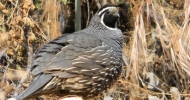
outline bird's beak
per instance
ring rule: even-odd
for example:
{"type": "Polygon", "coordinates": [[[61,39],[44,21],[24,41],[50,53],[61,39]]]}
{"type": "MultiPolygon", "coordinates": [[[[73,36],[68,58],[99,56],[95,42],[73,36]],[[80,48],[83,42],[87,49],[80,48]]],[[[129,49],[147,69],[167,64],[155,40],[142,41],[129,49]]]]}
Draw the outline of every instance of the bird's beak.
{"type": "Polygon", "coordinates": [[[120,17],[120,16],[118,12],[117,12],[113,15],[119,17],[120,17]]]}
{"type": "Polygon", "coordinates": [[[119,18],[120,16],[118,7],[117,9],[114,13],[113,15],[119,18]]]}

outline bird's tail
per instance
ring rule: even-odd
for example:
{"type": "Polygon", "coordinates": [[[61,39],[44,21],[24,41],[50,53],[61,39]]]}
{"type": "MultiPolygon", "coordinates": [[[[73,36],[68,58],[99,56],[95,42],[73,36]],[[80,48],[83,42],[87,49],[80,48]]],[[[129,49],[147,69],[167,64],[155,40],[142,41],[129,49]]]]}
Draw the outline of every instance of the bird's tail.
{"type": "Polygon", "coordinates": [[[42,74],[38,76],[37,76],[27,88],[20,94],[16,97],[16,100],[25,100],[25,98],[29,98],[33,96],[33,95],[37,95],[35,92],[40,89],[44,86],[46,85],[44,84],[46,84],[54,77],[48,74],[42,74]]]}

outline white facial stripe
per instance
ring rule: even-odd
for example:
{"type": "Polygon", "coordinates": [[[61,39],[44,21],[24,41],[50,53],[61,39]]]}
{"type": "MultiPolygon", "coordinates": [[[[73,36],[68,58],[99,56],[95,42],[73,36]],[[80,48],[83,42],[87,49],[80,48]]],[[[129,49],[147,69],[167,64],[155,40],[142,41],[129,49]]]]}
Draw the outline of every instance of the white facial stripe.
{"type": "Polygon", "coordinates": [[[117,30],[116,26],[115,28],[113,28],[109,27],[104,24],[103,20],[105,13],[101,16],[101,21],[102,25],[111,30],[117,30]]]}
{"type": "Polygon", "coordinates": [[[103,9],[102,8],[102,12],[101,10],[98,14],[99,15],[103,12],[107,10],[113,8],[117,8],[115,7],[107,7],[103,9]]]}

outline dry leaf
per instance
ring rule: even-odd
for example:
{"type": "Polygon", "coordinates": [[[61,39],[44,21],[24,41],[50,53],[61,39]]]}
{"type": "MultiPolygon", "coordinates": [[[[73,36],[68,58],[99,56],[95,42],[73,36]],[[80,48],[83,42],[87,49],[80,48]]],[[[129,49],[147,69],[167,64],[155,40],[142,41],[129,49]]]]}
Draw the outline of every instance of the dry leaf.
{"type": "Polygon", "coordinates": [[[109,96],[105,96],[103,100],[113,100],[113,98],[109,96]]]}
{"type": "Polygon", "coordinates": [[[80,97],[64,97],[60,99],[58,100],[84,100],[80,97]]]}
{"type": "Polygon", "coordinates": [[[6,93],[3,91],[1,91],[0,94],[0,100],[5,100],[6,96],[5,98],[6,93]]]}
{"type": "Polygon", "coordinates": [[[146,74],[146,78],[150,80],[149,81],[148,83],[149,83],[147,87],[149,89],[154,89],[154,87],[155,87],[159,84],[159,80],[157,76],[153,73],[151,72],[147,72],[146,74]]]}
{"type": "Polygon", "coordinates": [[[156,96],[148,95],[148,100],[162,100],[160,99],[156,96]]]}
{"type": "Polygon", "coordinates": [[[28,10],[29,9],[34,9],[35,7],[33,4],[33,0],[24,0],[23,4],[23,8],[22,11],[24,16],[28,16],[28,12],[27,14],[28,10]]]}
{"type": "Polygon", "coordinates": [[[7,43],[8,39],[8,37],[9,37],[7,33],[4,34],[0,33],[0,47],[7,43]]]}
{"type": "Polygon", "coordinates": [[[0,9],[3,13],[7,14],[8,13],[8,9],[7,11],[5,5],[3,5],[0,1],[0,9]]]}
{"type": "Polygon", "coordinates": [[[152,0],[147,0],[147,2],[149,5],[152,4],[152,0]]]}
{"type": "Polygon", "coordinates": [[[4,98],[4,96],[2,96],[10,93],[14,90],[12,86],[11,86],[7,80],[4,80],[2,84],[2,82],[0,82],[1,89],[0,96],[0,100],[6,100],[1,98],[4,98]]]}
{"type": "Polygon", "coordinates": [[[171,93],[173,98],[175,99],[173,100],[181,100],[180,94],[179,90],[175,87],[171,87],[170,89],[170,93],[171,93]]]}
{"type": "Polygon", "coordinates": [[[32,27],[34,27],[34,23],[32,21],[29,17],[25,17],[21,20],[25,23],[24,24],[28,25],[32,27]]]}
{"type": "Polygon", "coordinates": [[[7,94],[12,92],[13,88],[6,79],[4,82],[3,89],[5,92],[6,94],[7,92],[7,94]]]}
{"type": "Polygon", "coordinates": [[[19,15],[15,17],[11,20],[10,24],[12,25],[15,25],[22,21],[22,17],[19,15]]]}
{"type": "Polygon", "coordinates": [[[184,9],[185,11],[188,7],[189,5],[190,7],[190,0],[185,0],[184,5],[184,9]]]}
{"type": "Polygon", "coordinates": [[[13,69],[8,68],[7,72],[6,73],[5,79],[18,80],[25,76],[27,73],[26,71],[13,69]]]}
{"type": "MultiPolygon", "coordinates": [[[[14,51],[11,49],[7,49],[6,53],[13,56],[14,55],[14,51]]],[[[10,60],[9,58],[10,62],[12,62],[11,59],[10,60]]]]}
{"type": "Polygon", "coordinates": [[[32,4],[33,6],[33,1],[31,0],[24,0],[23,7],[25,9],[29,9],[32,4]]]}
{"type": "Polygon", "coordinates": [[[28,42],[29,41],[30,42],[36,40],[36,37],[34,33],[33,32],[29,32],[28,42]]]}

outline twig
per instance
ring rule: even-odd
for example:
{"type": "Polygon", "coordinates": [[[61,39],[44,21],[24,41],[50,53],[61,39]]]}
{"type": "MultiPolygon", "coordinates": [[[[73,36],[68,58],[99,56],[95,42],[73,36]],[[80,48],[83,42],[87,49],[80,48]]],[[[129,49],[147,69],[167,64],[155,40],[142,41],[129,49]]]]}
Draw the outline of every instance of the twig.
{"type": "Polygon", "coordinates": [[[65,33],[64,32],[64,27],[65,27],[63,14],[62,11],[62,4],[60,2],[60,11],[59,18],[60,30],[61,34],[65,33]]]}
{"type": "Polygon", "coordinates": [[[115,4],[115,0],[110,0],[111,4],[115,4]]]}
{"type": "Polygon", "coordinates": [[[37,26],[41,33],[43,33],[43,35],[41,35],[46,41],[50,41],[50,39],[47,39],[47,36],[45,34],[37,24],[30,16],[28,16],[36,26],[37,26]],[[46,37],[45,38],[45,36],[46,36],[46,37]]]}
{"type": "MultiPolygon", "coordinates": [[[[28,54],[27,52],[28,56],[28,58],[27,65],[28,63],[26,73],[21,79],[17,87],[17,91],[18,89],[19,91],[22,86],[22,84],[26,79],[31,69],[32,62],[33,56],[33,49],[31,45],[29,44],[29,40],[28,43],[28,54]]],[[[15,92],[15,96],[19,93],[15,92]]]]}
{"type": "Polygon", "coordinates": [[[0,53],[0,60],[5,53],[6,53],[6,49],[3,49],[0,53]]]}
{"type": "Polygon", "coordinates": [[[102,5],[103,5],[107,4],[107,0],[102,0],[102,5]]]}
{"type": "Polygon", "coordinates": [[[90,10],[89,5],[89,0],[87,0],[87,10],[88,16],[86,24],[86,28],[87,27],[89,23],[90,13],[89,8],[90,10]]]}
{"type": "Polygon", "coordinates": [[[167,100],[166,95],[165,97],[165,92],[161,89],[148,83],[149,82],[144,81],[144,83],[145,83],[153,87],[155,87],[153,88],[161,92],[162,96],[163,96],[161,100],[167,100]]]}
{"type": "Polygon", "coordinates": [[[58,100],[83,100],[82,97],[81,97],[74,95],[67,95],[69,96],[65,96],[58,100]]]}
{"type": "MultiPolygon", "coordinates": [[[[50,24],[48,24],[47,27],[47,31],[48,39],[50,40],[51,39],[50,32],[50,24]]],[[[48,11],[47,14],[47,22],[51,22],[50,19],[50,11],[48,11]]],[[[51,4],[50,0],[45,1],[50,4],[47,5],[51,5],[51,4]]]]}
{"type": "Polygon", "coordinates": [[[91,6],[94,6],[95,0],[92,0],[90,4],[90,8],[94,8],[91,6]]]}
{"type": "Polygon", "coordinates": [[[125,56],[124,55],[122,56],[123,66],[129,66],[129,64],[125,56]]]}
{"type": "Polygon", "coordinates": [[[99,10],[101,8],[101,4],[100,4],[99,0],[95,0],[96,4],[99,10]]]}
{"type": "MultiPolygon", "coordinates": [[[[4,85],[4,81],[6,77],[6,73],[10,64],[9,63],[8,61],[7,64],[7,65],[5,69],[1,83],[2,83],[1,86],[1,90],[4,85]]],[[[5,52],[4,55],[5,57],[6,55],[6,59],[10,59],[9,58],[5,52]]]]}
{"type": "MultiPolygon", "coordinates": [[[[140,90],[145,91],[143,92],[148,92],[150,94],[158,94],[156,95],[161,94],[163,94],[163,93],[153,91],[151,91],[139,86],[139,85],[129,82],[125,81],[119,81],[122,83],[120,84],[127,85],[125,84],[130,85],[139,89],[140,90]]],[[[170,93],[164,93],[164,94],[169,95],[173,95],[170,93]]],[[[185,93],[185,95],[186,95],[186,94],[185,93]]]]}
{"type": "Polygon", "coordinates": [[[144,84],[145,86],[149,85],[153,87],[155,90],[160,91],[163,96],[161,100],[168,100],[167,99],[165,95],[165,92],[160,88],[148,83],[148,82],[142,80],[142,79],[138,74],[138,77],[142,84],[144,84]],[[146,83],[147,85],[145,85],[146,83]],[[164,99],[164,98],[165,98],[166,99],[164,99]]]}
{"type": "MultiPolygon", "coordinates": [[[[20,8],[17,6],[18,4],[18,0],[16,2],[16,4],[15,4],[12,2],[11,2],[15,7],[12,13],[11,14],[11,15],[6,22],[7,24],[9,21],[12,17],[14,12],[15,12],[16,8],[20,8]]],[[[18,9],[20,10],[22,9],[18,9]]]]}
{"type": "MultiPolygon", "coordinates": [[[[4,80],[6,76],[6,72],[8,68],[9,64],[10,63],[8,63],[5,69],[1,83],[2,83],[1,86],[1,90],[4,85],[4,80]]],[[[8,56],[6,54],[6,49],[5,49],[1,51],[0,54],[0,58],[1,60],[2,56],[6,56],[8,59],[8,56]]]]}

